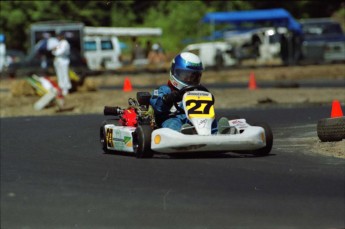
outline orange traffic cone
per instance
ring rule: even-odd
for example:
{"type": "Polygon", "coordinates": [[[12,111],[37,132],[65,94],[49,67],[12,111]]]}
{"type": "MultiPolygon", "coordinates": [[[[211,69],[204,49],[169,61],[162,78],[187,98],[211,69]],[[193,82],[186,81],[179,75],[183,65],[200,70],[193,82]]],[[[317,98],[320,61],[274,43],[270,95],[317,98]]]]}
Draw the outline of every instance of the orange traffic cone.
{"type": "Polygon", "coordinates": [[[331,117],[331,118],[342,117],[343,115],[342,109],[339,101],[337,100],[333,100],[332,104],[331,117]]]}
{"type": "Polygon", "coordinates": [[[129,78],[127,77],[126,77],[124,82],[123,89],[124,92],[128,92],[132,91],[132,86],[129,78]]]}
{"type": "Polygon", "coordinates": [[[254,72],[252,72],[251,71],[248,85],[248,89],[253,90],[257,89],[257,86],[255,78],[254,72]]]}

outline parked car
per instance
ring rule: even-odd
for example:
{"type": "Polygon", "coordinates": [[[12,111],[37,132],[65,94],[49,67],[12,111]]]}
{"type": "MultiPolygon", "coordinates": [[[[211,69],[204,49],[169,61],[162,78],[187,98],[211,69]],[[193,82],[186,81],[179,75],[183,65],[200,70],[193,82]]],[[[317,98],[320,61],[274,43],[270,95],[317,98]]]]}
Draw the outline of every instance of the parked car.
{"type": "Polygon", "coordinates": [[[92,70],[100,70],[109,69],[113,70],[117,69],[122,66],[121,57],[121,49],[119,39],[115,36],[108,37],[102,36],[85,36],[83,40],[84,48],[84,54],[87,61],[88,67],[92,70]]]}
{"type": "Polygon", "coordinates": [[[262,63],[267,63],[271,61],[276,58],[281,58],[282,43],[280,39],[288,33],[288,29],[283,27],[263,27],[254,29],[241,31],[229,31],[224,34],[224,38],[227,43],[231,44],[234,50],[234,58],[240,62],[243,60],[251,59],[255,59],[262,63]]]}
{"type": "Polygon", "coordinates": [[[343,31],[339,23],[329,18],[317,18],[315,19],[309,19],[301,20],[300,22],[302,26],[303,32],[302,54],[302,58],[304,61],[320,63],[324,62],[328,62],[345,61],[345,36],[343,31]]]}
{"type": "Polygon", "coordinates": [[[25,53],[23,51],[12,49],[8,49],[10,50],[6,50],[6,55],[5,66],[7,66],[12,63],[17,63],[25,59],[25,53]]]}
{"type": "MultiPolygon", "coordinates": [[[[43,75],[55,75],[55,70],[53,64],[53,57],[51,53],[45,53],[45,64],[43,65],[42,57],[43,57],[42,53],[38,52],[32,52],[20,61],[16,62],[11,62],[5,70],[5,74],[11,77],[26,76],[31,76],[32,74],[43,75]]],[[[71,52],[70,59],[70,68],[79,75],[86,75],[89,71],[84,57],[80,56],[78,52],[71,52]]]]}
{"type": "Polygon", "coordinates": [[[54,45],[51,45],[55,39],[55,45],[57,44],[56,34],[60,33],[64,33],[66,39],[69,43],[71,47],[70,54],[70,69],[77,73],[78,75],[83,76],[89,72],[83,50],[83,40],[82,42],[84,24],[80,23],[70,23],[48,22],[43,22],[41,23],[36,23],[31,25],[30,32],[30,47],[28,52],[29,54],[23,60],[16,63],[10,63],[7,68],[5,73],[11,77],[22,76],[31,76],[32,74],[43,75],[55,75],[55,70],[53,64],[54,57],[51,52],[51,49],[54,45]]]}
{"type": "Polygon", "coordinates": [[[12,49],[10,49],[5,51],[4,63],[3,67],[0,72],[1,74],[1,76],[6,74],[8,67],[11,64],[17,63],[22,61],[25,59],[25,55],[23,51],[12,49]]]}
{"type": "Polygon", "coordinates": [[[220,69],[224,67],[232,66],[236,64],[236,60],[232,58],[232,46],[229,44],[225,42],[217,41],[219,42],[207,42],[203,43],[191,44],[187,46],[182,50],[185,51],[191,52],[199,56],[202,61],[205,68],[213,68],[220,69]]]}

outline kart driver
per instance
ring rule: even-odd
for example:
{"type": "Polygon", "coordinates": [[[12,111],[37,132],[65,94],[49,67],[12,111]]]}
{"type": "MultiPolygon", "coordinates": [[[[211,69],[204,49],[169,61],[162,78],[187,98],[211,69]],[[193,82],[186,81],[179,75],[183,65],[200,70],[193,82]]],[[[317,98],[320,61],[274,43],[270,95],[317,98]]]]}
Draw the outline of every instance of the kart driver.
{"type": "MultiPolygon", "coordinates": [[[[203,68],[202,62],[198,56],[189,52],[183,52],[175,57],[172,62],[170,72],[170,77],[167,85],[163,85],[153,91],[152,97],[150,99],[150,104],[154,110],[156,122],[158,125],[164,128],[168,128],[188,134],[193,134],[189,131],[192,131],[191,126],[186,114],[182,114],[170,115],[177,110],[173,103],[177,103],[182,108],[182,102],[181,104],[182,96],[179,92],[182,88],[192,85],[195,86],[200,84],[203,68]]],[[[227,118],[221,118],[219,121],[219,133],[226,134],[230,129],[227,118]]],[[[212,135],[218,132],[216,119],[213,121],[212,128],[212,135]]]]}

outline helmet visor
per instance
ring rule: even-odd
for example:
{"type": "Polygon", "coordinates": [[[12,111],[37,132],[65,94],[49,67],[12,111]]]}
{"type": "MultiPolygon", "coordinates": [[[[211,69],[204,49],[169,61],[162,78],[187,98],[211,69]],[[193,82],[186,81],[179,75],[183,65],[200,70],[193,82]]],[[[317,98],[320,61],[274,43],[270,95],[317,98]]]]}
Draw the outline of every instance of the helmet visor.
{"type": "Polygon", "coordinates": [[[202,73],[201,71],[192,70],[180,69],[175,69],[174,71],[174,75],[176,79],[188,85],[199,85],[202,73]]]}

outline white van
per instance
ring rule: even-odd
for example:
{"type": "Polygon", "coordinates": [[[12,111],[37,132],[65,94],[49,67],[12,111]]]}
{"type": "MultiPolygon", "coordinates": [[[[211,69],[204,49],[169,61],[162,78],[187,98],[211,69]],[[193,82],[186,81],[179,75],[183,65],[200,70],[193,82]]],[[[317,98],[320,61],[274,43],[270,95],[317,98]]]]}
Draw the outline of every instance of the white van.
{"type": "Polygon", "coordinates": [[[121,59],[121,52],[120,43],[117,37],[115,36],[108,37],[104,36],[84,36],[84,55],[89,69],[94,70],[114,70],[119,68],[122,66],[121,59]]]}
{"type": "Polygon", "coordinates": [[[120,43],[118,39],[119,36],[133,37],[144,36],[162,36],[162,28],[147,28],[125,27],[91,27],[85,26],[83,30],[84,36],[83,40],[84,44],[84,55],[86,59],[88,66],[91,70],[114,70],[120,68],[122,65],[121,58],[121,54],[120,43]]]}
{"type": "Polygon", "coordinates": [[[271,27],[265,27],[251,30],[243,32],[235,31],[229,31],[224,34],[224,38],[227,43],[231,44],[234,49],[234,57],[238,60],[253,59],[257,59],[261,63],[267,63],[272,60],[279,57],[280,59],[281,45],[281,36],[287,34],[288,32],[287,28],[283,27],[279,27],[275,28],[271,27]]]}
{"type": "Polygon", "coordinates": [[[236,60],[231,57],[231,54],[232,46],[225,42],[206,42],[204,43],[191,44],[184,48],[183,51],[186,51],[191,52],[199,56],[205,68],[220,68],[230,66],[232,66],[236,64],[236,60]]]}

